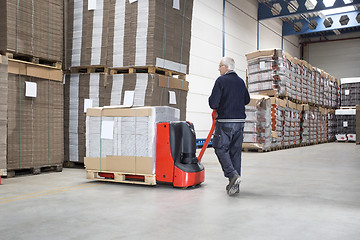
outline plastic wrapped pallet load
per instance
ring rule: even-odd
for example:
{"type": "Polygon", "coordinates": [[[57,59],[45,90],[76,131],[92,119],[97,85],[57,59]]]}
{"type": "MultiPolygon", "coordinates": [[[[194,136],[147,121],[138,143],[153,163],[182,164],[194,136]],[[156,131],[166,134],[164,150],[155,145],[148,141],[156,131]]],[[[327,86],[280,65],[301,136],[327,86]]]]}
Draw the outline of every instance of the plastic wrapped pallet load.
{"type": "Polygon", "coordinates": [[[271,124],[271,105],[269,96],[259,95],[251,95],[251,99],[250,103],[246,107],[246,114],[247,116],[245,120],[244,134],[243,149],[256,150],[266,151],[270,150],[271,146],[272,137],[271,124]]]}
{"type": "Polygon", "coordinates": [[[1,111],[0,118],[0,178],[7,175],[7,156],[6,158],[7,152],[7,107],[8,99],[7,101],[8,95],[8,61],[6,56],[4,56],[0,55],[0,93],[1,91],[0,98],[0,113],[1,111]]]}
{"type": "Polygon", "coordinates": [[[341,106],[344,107],[355,107],[355,106],[360,104],[360,78],[342,78],[341,81],[341,106]]]}
{"type": "Polygon", "coordinates": [[[180,111],[174,108],[165,106],[147,107],[135,107],[131,108],[120,106],[108,107],[90,108],[87,110],[86,125],[86,156],[84,160],[85,164],[87,170],[107,171],[140,174],[155,174],[156,154],[156,123],[168,121],[178,121],[180,117],[180,111]]]}
{"type": "Polygon", "coordinates": [[[356,139],[356,110],[355,108],[353,109],[339,109],[335,110],[336,119],[337,123],[337,132],[336,137],[337,141],[355,141],[356,139]]]}

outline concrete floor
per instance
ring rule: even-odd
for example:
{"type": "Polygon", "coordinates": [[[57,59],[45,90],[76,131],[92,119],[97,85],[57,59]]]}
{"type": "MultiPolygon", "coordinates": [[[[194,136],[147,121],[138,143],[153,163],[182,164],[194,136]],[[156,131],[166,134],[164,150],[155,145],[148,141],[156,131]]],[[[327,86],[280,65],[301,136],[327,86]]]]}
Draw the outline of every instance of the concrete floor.
{"type": "Polygon", "coordinates": [[[92,181],[85,179],[85,169],[65,169],[60,173],[45,173],[37,175],[3,179],[0,189],[0,239],[62,239],[86,240],[93,239],[220,239],[267,239],[301,240],[308,239],[360,239],[360,146],[352,143],[330,143],[265,153],[243,152],[243,170],[240,196],[230,197],[226,194],[225,187],[227,181],[223,175],[212,148],[206,151],[203,160],[206,170],[206,181],[197,189],[175,189],[167,185],[147,186],[92,181]]]}

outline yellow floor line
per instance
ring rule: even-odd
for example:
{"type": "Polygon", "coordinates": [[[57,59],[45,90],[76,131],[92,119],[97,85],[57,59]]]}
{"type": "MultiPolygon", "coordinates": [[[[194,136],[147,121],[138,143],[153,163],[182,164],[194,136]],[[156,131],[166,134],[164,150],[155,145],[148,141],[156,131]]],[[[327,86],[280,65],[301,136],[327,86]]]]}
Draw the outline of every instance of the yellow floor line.
{"type": "Polygon", "coordinates": [[[60,188],[43,191],[30,193],[26,194],[23,194],[10,197],[0,198],[0,204],[4,203],[13,202],[17,201],[22,200],[39,197],[53,194],[67,192],[82,189],[86,188],[93,187],[100,185],[101,184],[86,183],[84,184],[83,184],[67,187],[60,188]]]}

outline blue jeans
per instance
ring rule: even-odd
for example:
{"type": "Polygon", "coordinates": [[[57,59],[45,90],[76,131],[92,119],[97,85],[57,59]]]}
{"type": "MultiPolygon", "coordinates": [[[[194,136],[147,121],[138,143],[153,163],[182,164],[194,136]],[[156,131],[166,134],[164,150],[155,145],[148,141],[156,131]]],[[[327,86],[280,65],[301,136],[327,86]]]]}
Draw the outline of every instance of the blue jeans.
{"type": "Polygon", "coordinates": [[[241,175],[241,158],[243,138],[244,124],[246,123],[236,122],[232,123],[226,122],[216,122],[215,130],[212,144],[221,166],[224,173],[224,176],[230,179],[236,174],[241,175]]]}

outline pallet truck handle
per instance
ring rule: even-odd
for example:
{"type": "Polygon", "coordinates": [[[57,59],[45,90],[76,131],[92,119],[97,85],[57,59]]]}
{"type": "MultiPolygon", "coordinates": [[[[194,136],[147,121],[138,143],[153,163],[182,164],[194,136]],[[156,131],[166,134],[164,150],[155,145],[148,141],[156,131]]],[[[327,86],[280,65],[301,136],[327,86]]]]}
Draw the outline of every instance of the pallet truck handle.
{"type": "Polygon", "coordinates": [[[206,149],[213,133],[215,128],[216,123],[216,119],[217,115],[216,110],[213,110],[212,114],[212,118],[213,122],[212,121],[212,126],[208,135],[204,144],[198,157],[196,158],[198,158],[198,162],[201,162],[201,160],[206,149]]]}

